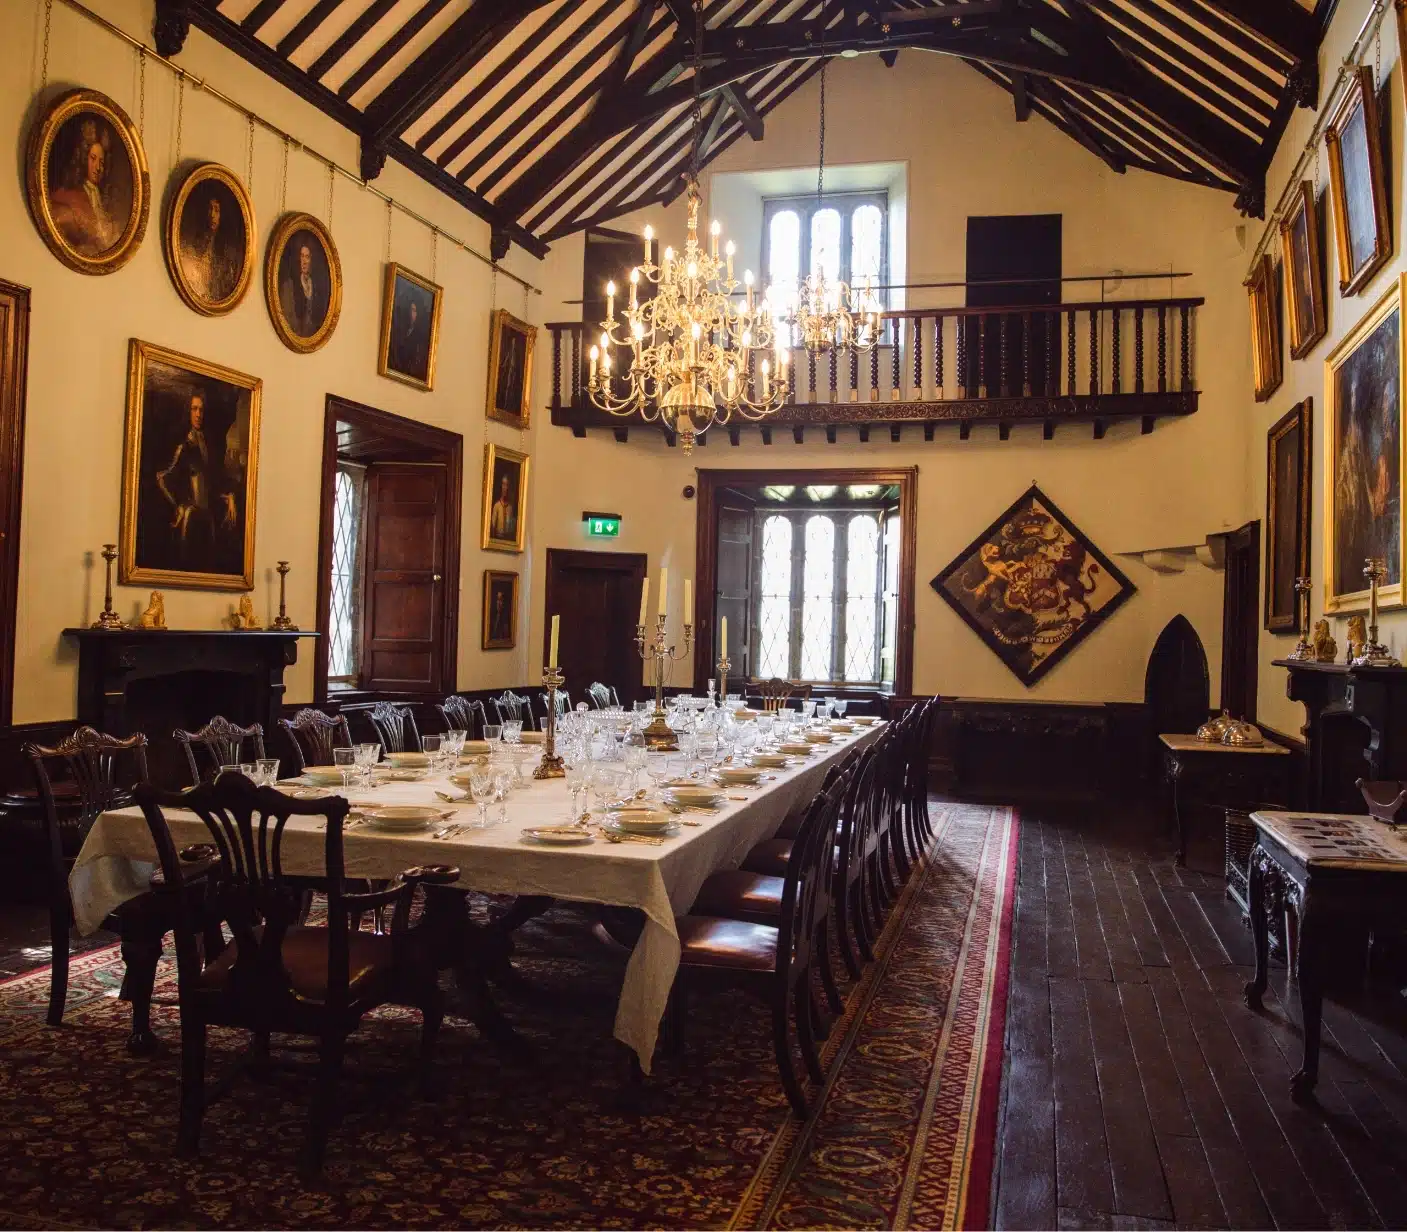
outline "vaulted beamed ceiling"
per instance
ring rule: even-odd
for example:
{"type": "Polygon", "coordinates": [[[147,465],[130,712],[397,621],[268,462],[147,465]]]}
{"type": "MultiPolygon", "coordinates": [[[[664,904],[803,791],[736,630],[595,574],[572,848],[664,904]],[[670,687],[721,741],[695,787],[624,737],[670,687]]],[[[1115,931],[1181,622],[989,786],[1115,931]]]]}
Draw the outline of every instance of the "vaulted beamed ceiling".
{"type": "MultiPolygon", "coordinates": [[[[514,241],[540,255],[554,238],[677,195],[689,160],[695,50],[692,0],[157,0],[157,43],[165,55],[178,50],[189,20],[360,134],[363,175],[374,179],[389,156],[428,180],[493,224],[498,252],[514,241]]],[[[766,116],[834,54],[936,54],[957,56],[1012,93],[1016,119],[1039,114],[1121,173],[1131,166],[1233,192],[1242,211],[1262,215],[1265,171],[1292,108],[1317,95],[1317,46],[1324,18],[1292,0],[706,0],[700,84],[706,163],[741,138],[762,139],[766,116]]]]}

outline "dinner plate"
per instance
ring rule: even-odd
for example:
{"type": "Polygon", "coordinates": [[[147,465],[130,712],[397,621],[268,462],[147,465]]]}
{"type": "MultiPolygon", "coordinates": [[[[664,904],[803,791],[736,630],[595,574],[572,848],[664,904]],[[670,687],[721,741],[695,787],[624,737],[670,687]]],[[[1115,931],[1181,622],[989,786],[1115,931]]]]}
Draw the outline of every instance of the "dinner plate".
{"type": "Polygon", "coordinates": [[[342,767],[325,765],[305,766],[303,773],[304,779],[313,784],[342,785],[342,767]]]}
{"type": "Polygon", "coordinates": [[[521,832],[524,838],[548,845],[570,846],[587,844],[593,841],[592,834],[576,826],[543,826],[526,828],[521,832]]]}
{"type": "Polygon", "coordinates": [[[677,827],[674,815],[666,811],[645,809],[641,810],[630,809],[610,812],[603,823],[606,827],[618,829],[625,832],[652,835],[666,833],[677,827]]]}
{"type": "Polygon", "coordinates": [[[472,757],[484,755],[490,753],[490,743],[486,740],[466,740],[461,753],[461,760],[467,760],[472,757]]]}
{"type": "Polygon", "coordinates": [[[423,829],[450,816],[450,811],[425,806],[407,805],[384,805],[373,807],[364,807],[361,811],[366,818],[367,824],[383,829],[397,831],[413,831],[423,829]]]}
{"type": "Polygon", "coordinates": [[[854,716],[852,721],[858,725],[867,727],[872,725],[877,721],[875,716],[854,716]]]}
{"type": "Polygon", "coordinates": [[[760,770],[747,767],[721,767],[716,772],[717,778],[726,784],[735,785],[748,785],[757,783],[761,776],[760,770]]]}
{"type": "Polygon", "coordinates": [[[723,799],[723,792],[715,787],[699,785],[669,787],[665,793],[679,804],[703,806],[707,807],[715,805],[723,799]]]}
{"type": "MultiPolygon", "coordinates": [[[[789,759],[785,753],[754,753],[751,758],[752,765],[756,767],[773,768],[781,768],[787,766],[789,759]]],[[[805,751],[809,753],[809,745],[805,751]]]]}
{"type": "Polygon", "coordinates": [[[324,799],[333,797],[337,794],[324,787],[305,787],[292,787],[285,793],[295,799],[302,800],[324,799]]]}
{"type": "Polygon", "coordinates": [[[855,731],[855,724],[847,721],[833,722],[830,725],[830,731],[838,733],[847,733],[855,731]]]}
{"type": "Polygon", "coordinates": [[[789,741],[778,745],[783,754],[803,756],[809,755],[812,751],[811,745],[803,741],[789,741]]]}
{"type": "Polygon", "coordinates": [[[429,766],[430,760],[427,754],[420,752],[405,751],[407,752],[394,752],[387,754],[386,760],[392,766],[399,769],[424,768],[429,766]]]}
{"type": "Polygon", "coordinates": [[[537,731],[523,731],[520,736],[520,742],[524,744],[529,744],[540,745],[545,743],[545,734],[537,731]]]}
{"type": "Polygon", "coordinates": [[[817,730],[807,731],[804,737],[805,740],[814,744],[820,744],[831,743],[834,737],[830,731],[817,730]]]}

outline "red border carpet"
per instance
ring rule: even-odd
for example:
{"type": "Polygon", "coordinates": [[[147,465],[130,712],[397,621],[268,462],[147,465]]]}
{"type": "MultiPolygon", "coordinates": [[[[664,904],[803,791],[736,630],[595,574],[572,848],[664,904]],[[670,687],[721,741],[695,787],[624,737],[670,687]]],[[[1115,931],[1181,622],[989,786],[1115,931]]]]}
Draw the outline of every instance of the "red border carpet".
{"type": "MultiPolygon", "coordinates": [[[[296,1077],[240,1082],[208,1112],[201,1160],[174,1159],[177,1011],[158,1007],[156,1030],[174,1044],[152,1060],[136,1061],[125,1053],[126,1007],[114,999],[122,968],[115,948],[74,959],[64,1028],[45,1027],[46,970],[0,984],[0,1226],[443,1227],[986,1227],[1002,1060],[1018,820],[1010,809],[934,804],[936,839],[930,859],[912,874],[870,965],[826,1042],[829,1082],[809,1122],[791,1118],[774,1072],[766,1007],[732,993],[693,1005],[685,1054],[662,1058],[649,1085],[632,1089],[610,1028],[622,959],[592,944],[581,912],[558,907],[524,931],[518,964],[543,996],[506,1008],[536,1049],[529,1063],[509,1063],[452,1016],[442,1036],[440,1096],[420,1100],[407,1081],[417,1033],[413,1015],[391,1013],[366,1024],[348,1059],[347,1111],[333,1136],[324,1181],[309,1189],[294,1171],[305,1122],[307,1088],[296,1077]]],[[[212,1037],[212,1076],[228,1068],[245,1044],[236,1032],[212,1037]]],[[[174,969],[164,964],[157,995],[174,995],[174,969]]]]}

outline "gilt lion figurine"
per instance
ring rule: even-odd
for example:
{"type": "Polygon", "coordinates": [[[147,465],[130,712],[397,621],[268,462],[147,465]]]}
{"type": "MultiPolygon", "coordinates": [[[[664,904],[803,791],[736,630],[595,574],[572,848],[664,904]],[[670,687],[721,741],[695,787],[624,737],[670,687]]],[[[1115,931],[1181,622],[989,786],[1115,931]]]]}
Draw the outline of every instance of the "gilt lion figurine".
{"type": "Polygon", "coordinates": [[[254,631],[262,628],[255,614],[251,597],[246,593],[240,597],[237,609],[230,617],[231,627],[236,630],[254,631]]]}
{"type": "Polygon", "coordinates": [[[1312,641],[1316,661],[1323,662],[1334,662],[1337,652],[1337,644],[1330,632],[1329,622],[1325,619],[1321,619],[1315,623],[1312,641]]]}
{"type": "Polygon", "coordinates": [[[1365,619],[1361,614],[1349,617],[1346,637],[1347,647],[1347,661],[1350,663],[1363,654],[1367,639],[1365,619]]]}
{"type": "Polygon", "coordinates": [[[152,629],[167,629],[164,613],[164,596],[162,591],[153,591],[150,595],[148,606],[139,617],[138,627],[152,629]]]}

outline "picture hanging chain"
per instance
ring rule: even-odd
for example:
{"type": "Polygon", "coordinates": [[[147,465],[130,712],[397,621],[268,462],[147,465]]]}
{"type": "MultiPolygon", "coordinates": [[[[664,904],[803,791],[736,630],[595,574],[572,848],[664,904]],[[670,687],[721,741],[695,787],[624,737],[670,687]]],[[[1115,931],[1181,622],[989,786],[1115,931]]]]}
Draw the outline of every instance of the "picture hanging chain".
{"type": "MultiPolygon", "coordinates": [[[[490,336],[494,328],[494,316],[497,310],[497,285],[498,265],[495,261],[490,267],[490,336]]],[[[484,413],[484,419],[483,438],[486,447],[489,440],[488,420],[489,421],[487,398],[492,397],[491,393],[486,396],[486,403],[484,413]]],[[[489,385],[492,389],[493,373],[489,372],[489,385]]],[[[491,344],[490,353],[493,348],[491,344]]]]}
{"type": "Polygon", "coordinates": [[[1379,26],[1375,34],[1374,45],[1374,91],[1381,90],[1381,26],[1379,26]]]}
{"type": "Polygon", "coordinates": [[[47,87],[52,18],[53,0],[45,0],[45,17],[42,49],[41,78],[40,88],[41,92],[47,87]]]}
{"type": "Polygon", "coordinates": [[[249,116],[247,124],[246,175],[246,190],[252,199],[254,188],[254,123],[253,118],[249,116]]]}
{"type": "Polygon", "coordinates": [[[1321,159],[1319,146],[1316,144],[1314,155],[1314,191],[1316,199],[1321,195],[1321,159]]]}
{"type": "Polygon", "coordinates": [[[143,46],[138,52],[139,68],[139,134],[145,144],[145,88],[146,66],[146,50],[143,46]]]}
{"type": "Polygon", "coordinates": [[[185,90],[185,74],[178,74],[178,91],[176,115],[175,162],[179,167],[182,157],[184,96],[185,90]]]}
{"type": "Polygon", "coordinates": [[[330,163],[327,168],[328,174],[327,202],[326,211],[326,225],[330,231],[332,225],[335,182],[335,171],[330,163]]]}
{"type": "Polygon", "coordinates": [[[387,201],[386,210],[385,237],[385,262],[389,265],[391,261],[392,243],[393,209],[390,203],[387,201]]]}
{"type": "Polygon", "coordinates": [[[280,194],[280,214],[286,212],[287,188],[289,157],[289,142],[286,136],[283,143],[282,174],[280,194]]]}
{"type": "Polygon", "coordinates": [[[431,275],[431,281],[437,281],[437,267],[438,237],[439,233],[438,228],[432,228],[431,275]]]}

